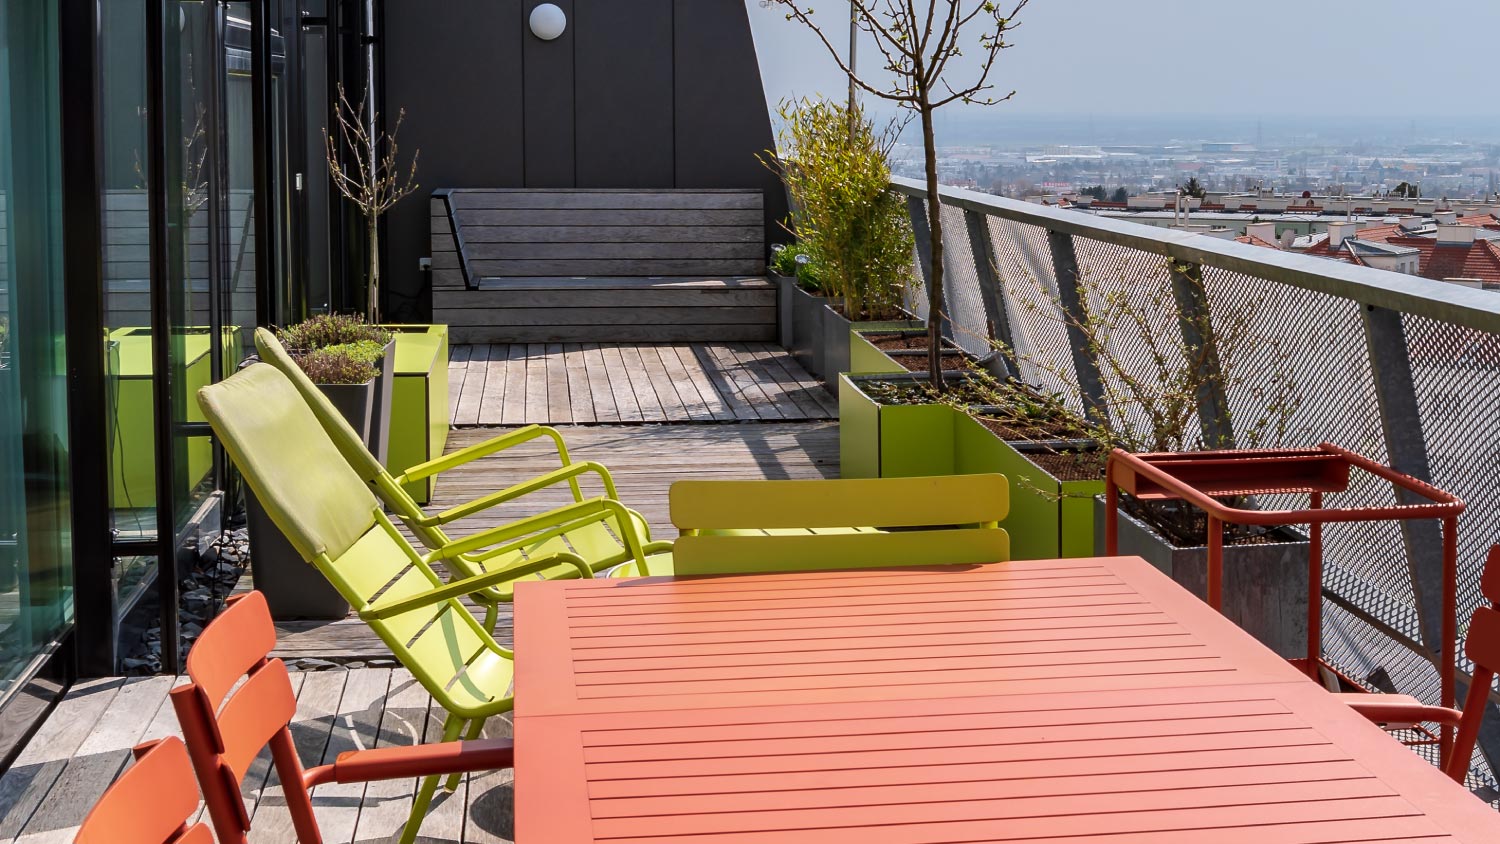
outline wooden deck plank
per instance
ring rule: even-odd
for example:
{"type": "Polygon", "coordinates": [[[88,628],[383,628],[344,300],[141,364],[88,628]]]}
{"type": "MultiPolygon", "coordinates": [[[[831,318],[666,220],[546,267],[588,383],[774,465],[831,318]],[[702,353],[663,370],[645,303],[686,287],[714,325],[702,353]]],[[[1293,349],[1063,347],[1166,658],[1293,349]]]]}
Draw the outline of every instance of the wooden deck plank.
{"type": "Polygon", "coordinates": [[[688,377],[698,390],[700,396],[706,404],[714,421],[733,421],[740,418],[736,405],[719,390],[704,368],[690,344],[673,344],[669,349],[675,354],[688,377]]]}
{"type": "Polygon", "coordinates": [[[722,346],[717,344],[694,344],[693,349],[701,364],[723,396],[740,405],[736,407],[737,418],[744,420],[758,419],[781,420],[782,415],[755,382],[754,378],[740,365],[739,361],[722,346]]]}
{"type": "Polygon", "coordinates": [[[596,421],[603,423],[622,421],[612,393],[603,352],[599,343],[583,343],[582,350],[589,392],[593,404],[596,421]]]}
{"type": "Polygon", "coordinates": [[[581,344],[575,343],[563,344],[564,369],[568,390],[571,416],[575,424],[591,424],[597,421],[593,394],[589,383],[581,344]]]}
{"type": "Polygon", "coordinates": [[[748,344],[754,347],[759,346],[766,354],[768,360],[784,374],[787,383],[795,385],[795,394],[815,403],[819,409],[818,415],[811,418],[838,418],[838,409],[836,397],[823,386],[821,382],[801,369],[784,350],[771,344],[748,344]]]}
{"type": "Polygon", "coordinates": [[[622,422],[640,422],[645,421],[641,406],[636,397],[619,344],[601,344],[601,350],[610,387],[622,422]]]}
{"type": "Polygon", "coordinates": [[[525,424],[527,420],[526,409],[527,381],[526,364],[526,348],[524,344],[510,344],[506,347],[507,359],[505,394],[508,400],[504,403],[500,425],[518,425],[525,424]]]}
{"type": "Polygon", "coordinates": [[[708,403],[703,397],[677,355],[675,348],[670,346],[643,347],[643,355],[654,354],[688,418],[695,422],[713,420],[713,414],[708,403]]]}
{"type": "MultiPolygon", "coordinates": [[[[773,371],[755,350],[743,343],[724,343],[724,349],[734,357],[749,375],[755,379],[756,386],[764,393],[783,418],[790,420],[807,418],[807,412],[793,398],[789,389],[778,379],[773,371]]],[[[811,412],[816,413],[816,407],[811,412]]]]}
{"type": "Polygon", "coordinates": [[[480,403],[477,425],[493,424],[492,420],[498,421],[503,415],[509,364],[507,344],[495,344],[489,346],[485,366],[484,390],[480,403]]]}
{"type": "MultiPolygon", "coordinates": [[[[348,673],[341,670],[305,673],[292,724],[293,739],[299,756],[302,760],[321,759],[328,743],[332,724],[345,688],[348,673]]],[[[251,816],[252,828],[249,837],[251,844],[283,844],[296,838],[290,815],[287,811],[282,787],[273,769],[251,816]]]]}
{"type": "Polygon", "coordinates": [[[690,421],[694,418],[685,400],[678,391],[675,383],[668,373],[656,348],[651,346],[641,346],[633,349],[642,361],[643,369],[662,407],[664,415],[669,420],[690,421]]]}
{"type": "Polygon", "coordinates": [[[458,401],[454,408],[454,423],[460,425],[479,425],[479,412],[486,386],[488,356],[492,347],[487,345],[477,345],[471,348],[462,391],[458,401]]]}
{"type": "Polygon", "coordinates": [[[736,348],[756,361],[757,370],[777,386],[782,396],[795,406],[800,418],[817,419],[826,417],[827,410],[777,360],[779,356],[766,344],[760,343],[736,344],[736,348]]]}
{"type": "Polygon", "coordinates": [[[468,366],[473,347],[469,345],[458,345],[451,348],[448,374],[449,384],[448,406],[450,410],[449,420],[456,423],[456,411],[459,405],[467,374],[468,366]]]}
{"type": "MultiPolygon", "coordinates": [[[[515,804],[513,787],[514,779],[514,769],[469,774],[469,797],[461,844],[512,844],[513,838],[515,804]]],[[[485,738],[510,738],[514,735],[510,715],[506,714],[491,719],[485,723],[484,734],[485,738]]]]}
{"type": "Polygon", "coordinates": [[[647,421],[671,419],[674,405],[660,396],[652,379],[638,347],[634,345],[623,345],[619,347],[624,364],[624,368],[629,380],[633,394],[641,409],[643,419],[647,421]]]}
{"type": "MultiPolygon", "coordinates": [[[[410,746],[420,741],[429,699],[427,692],[405,668],[391,670],[387,695],[384,701],[374,747],[410,746]]],[[[403,825],[409,814],[415,781],[411,779],[374,781],[366,786],[357,821],[355,840],[360,842],[391,841],[403,825]]]]}
{"type": "MultiPolygon", "coordinates": [[[[304,765],[332,764],[341,753],[372,747],[376,742],[380,727],[382,708],[389,689],[391,670],[363,668],[349,671],[324,750],[320,760],[304,756],[304,765]]],[[[331,783],[314,789],[312,801],[325,844],[352,844],[355,838],[360,808],[366,787],[364,783],[331,783]]]]}
{"type": "Polygon", "coordinates": [[[562,343],[550,343],[545,345],[545,375],[547,383],[548,405],[548,420],[553,424],[573,424],[574,420],[562,343]]]}
{"type": "Polygon", "coordinates": [[[524,396],[525,418],[526,422],[550,423],[548,400],[548,384],[546,375],[545,344],[537,343],[526,344],[525,392],[524,396]]]}

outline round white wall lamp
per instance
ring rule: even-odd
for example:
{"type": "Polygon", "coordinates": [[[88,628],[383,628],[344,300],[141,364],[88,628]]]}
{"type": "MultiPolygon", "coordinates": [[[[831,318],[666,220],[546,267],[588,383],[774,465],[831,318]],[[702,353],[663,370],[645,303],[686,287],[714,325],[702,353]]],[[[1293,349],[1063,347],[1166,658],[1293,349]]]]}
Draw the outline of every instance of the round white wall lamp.
{"type": "Polygon", "coordinates": [[[544,3],[535,7],[529,16],[529,25],[533,34],[541,40],[549,41],[560,37],[566,29],[567,21],[565,12],[557,5],[553,3],[544,3]]]}

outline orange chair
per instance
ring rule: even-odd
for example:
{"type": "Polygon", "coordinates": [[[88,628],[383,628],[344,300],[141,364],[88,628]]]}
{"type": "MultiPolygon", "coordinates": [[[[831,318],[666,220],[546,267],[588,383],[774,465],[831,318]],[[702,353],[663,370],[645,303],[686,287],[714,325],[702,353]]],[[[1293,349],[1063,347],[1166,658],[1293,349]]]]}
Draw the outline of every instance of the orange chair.
{"type": "MultiPolygon", "coordinates": [[[[284,662],[267,658],[277,639],[264,597],[254,591],[236,601],[204,630],[187,658],[189,682],[169,694],[184,735],[187,750],[220,844],[247,844],[250,821],[241,797],[241,780],[260,751],[268,744],[300,844],[320,844],[321,836],[312,810],[310,790],[314,785],[434,776],[512,767],[513,751],[510,740],[459,741],[346,752],[332,764],[306,769],[298,758],[289,726],[297,705],[284,662]]],[[[175,751],[163,749],[166,761],[123,783],[127,794],[138,780],[173,776],[175,751]]],[[[107,808],[130,800],[107,795],[94,813],[145,812],[144,807],[107,808]]],[[[136,844],[200,840],[169,838],[141,838],[136,844]]],[[[177,805],[158,806],[161,815],[177,814],[177,805]]],[[[99,838],[90,840],[120,842],[121,838],[99,838]]]]}
{"type": "Polygon", "coordinates": [[[1423,723],[1433,723],[1457,728],[1452,751],[1447,758],[1443,771],[1462,785],[1468,773],[1490,689],[1500,669],[1500,544],[1490,548],[1481,578],[1481,593],[1492,605],[1479,607],[1472,615],[1465,643],[1465,654],[1474,664],[1472,679],[1462,711],[1424,704],[1414,697],[1403,695],[1368,694],[1347,694],[1339,696],[1354,710],[1369,719],[1390,729],[1399,729],[1423,723]]]}
{"type": "Polygon", "coordinates": [[[174,737],[135,747],[136,762],[104,794],[85,819],[74,840],[76,844],[213,844],[213,837],[203,823],[188,825],[198,808],[198,793],[187,751],[181,740],[174,737]]]}

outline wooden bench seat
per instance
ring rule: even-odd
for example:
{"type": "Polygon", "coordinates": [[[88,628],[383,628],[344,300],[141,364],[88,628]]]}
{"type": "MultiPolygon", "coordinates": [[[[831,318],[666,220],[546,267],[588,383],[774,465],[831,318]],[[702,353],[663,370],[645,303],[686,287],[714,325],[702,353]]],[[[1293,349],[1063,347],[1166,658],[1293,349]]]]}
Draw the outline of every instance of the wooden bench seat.
{"type": "Polygon", "coordinates": [[[775,287],[760,274],[765,266],[763,199],[759,190],[617,190],[453,189],[434,192],[432,205],[433,320],[450,326],[454,342],[617,342],[770,341],[775,337],[775,287]]]}

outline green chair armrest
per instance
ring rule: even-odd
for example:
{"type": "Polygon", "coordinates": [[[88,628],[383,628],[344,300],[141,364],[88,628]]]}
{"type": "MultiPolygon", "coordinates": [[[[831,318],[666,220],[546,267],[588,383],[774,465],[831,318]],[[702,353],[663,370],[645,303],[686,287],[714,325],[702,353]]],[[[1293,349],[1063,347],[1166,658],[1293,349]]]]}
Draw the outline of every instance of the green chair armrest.
{"type": "Polygon", "coordinates": [[[538,438],[547,437],[553,440],[562,464],[567,466],[571,461],[561,434],[549,426],[529,425],[522,428],[408,468],[397,480],[402,483],[420,480],[439,474],[473,461],[538,438]]]}
{"type": "Polygon", "coordinates": [[[615,509],[624,510],[618,503],[601,498],[594,498],[561,507],[524,519],[481,531],[450,543],[427,554],[423,559],[428,562],[443,561],[463,556],[482,561],[523,546],[536,538],[537,534],[576,522],[601,518],[614,513],[615,509]],[[476,555],[471,553],[483,549],[484,553],[476,555]],[[503,543],[508,543],[498,548],[490,548],[503,543]]]}
{"type": "Polygon", "coordinates": [[[571,566],[578,571],[581,578],[592,578],[592,572],[579,556],[566,552],[562,552],[546,558],[530,561],[520,565],[451,582],[444,586],[384,604],[376,603],[362,608],[358,614],[361,619],[367,621],[383,620],[406,612],[496,587],[505,601],[513,596],[513,588],[504,588],[520,577],[541,572],[562,565],[571,566]]]}
{"type": "Polygon", "coordinates": [[[583,474],[593,473],[599,476],[603,484],[606,498],[617,499],[617,492],[612,477],[606,468],[600,464],[589,461],[584,461],[565,466],[503,490],[497,491],[428,518],[436,524],[446,524],[548,487],[567,481],[572,485],[577,500],[582,501],[574,479],[583,474]]]}

